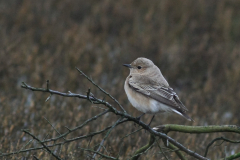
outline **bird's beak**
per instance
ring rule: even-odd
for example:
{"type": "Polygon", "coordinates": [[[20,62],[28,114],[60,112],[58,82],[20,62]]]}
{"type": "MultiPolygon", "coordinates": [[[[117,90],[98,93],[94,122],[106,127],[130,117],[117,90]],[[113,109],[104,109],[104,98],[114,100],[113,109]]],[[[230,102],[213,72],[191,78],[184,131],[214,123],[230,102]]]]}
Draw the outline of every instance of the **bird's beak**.
{"type": "Polygon", "coordinates": [[[123,64],[123,66],[130,68],[134,68],[129,64],[123,64]]]}

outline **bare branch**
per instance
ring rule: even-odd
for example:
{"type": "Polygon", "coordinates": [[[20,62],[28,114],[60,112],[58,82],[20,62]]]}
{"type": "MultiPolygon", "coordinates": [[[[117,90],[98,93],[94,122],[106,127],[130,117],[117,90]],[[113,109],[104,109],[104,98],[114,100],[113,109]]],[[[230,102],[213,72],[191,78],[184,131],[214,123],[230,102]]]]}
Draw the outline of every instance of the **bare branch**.
{"type": "MultiPolygon", "coordinates": [[[[105,132],[113,126],[109,126],[107,127],[106,128],[96,132],[93,132],[89,134],[82,136],[77,137],[70,139],[66,140],[66,141],[50,145],[46,145],[48,148],[57,146],[61,146],[67,143],[68,143],[79,140],[88,138],[105,132]]],[[[15,154],[27,152],[41,149],[44,149],[44,147],[38,147],[34,148],[31,148],[27,149],[14,152],[8,153],[2,153],[1,152],[0,157],[9,156],[15,154]]],[[[121,124],[128,121],[129,120],[123,120],[119,122],[118,123],[117,125],[121,124]]],[[[42,141],[42,143],[45,143],[53,140],[50,139],[48,140],[42,141]]]]}
{"type": "MultiPolygon", "coordinates": [[[[61,135],[59,131],[52,125],[46,117],[43,118],[51,125],[51,127],[60,135],[61,135]]],[[[65,140],[65,137],[62,138],[65,140]]]]}
{"type": "Polygon", "coordinates": [[[167,141],[163,139],[161,140],[163,141],[165,146],[170,149],[174,151],[181,160],[187,160],[187,159],[180,150],[171,143],[168,143],[167,145],[167,141]]]}
{"type": "Polygon", "coordinates": [[[86,78],[94,85],[99,89],[101,90],[99,91],[101,91],[108,96],[118,104],[121,109],[125,112],[127,112],[125,110],[117,100],[104,90],[96,84],[95,83],[93,80],[86,75],[79,69],[76,67],[77,70],[86,78]]]}
{"type": "MultiPolygon", "coordinates": [[[[226,141],[226,142],[235,143],[240,143],[240,141],[236,141],[230,140],[226,138],[222,137],[217,137],[219,138],[216,138],[210,142],[207,146],[204,156],[206,157],[208,152],[209,147],[215,142],[219,140],[223,140],[223,142],[226,141]]],[[[222,144],[222,143],[221,142],[221,144],[222,144]]]]}
{"type": "Polygon", "coordinates": [[[121,138],[120,142],[121,142],[119,151],[117,159],[118,158],[120,157],[120,153],[122,149],[122,147],[123,139],[131,135],[140,131],[141,130],[143,129],[141,128],[139,129],[138,129],[128,134],[121,138]]]}
{"type": "Polygon", "coordinates": [[[49,153],[57,159],[59,160],[63,160],[62,159],[52,152],[44,143],[32,134],[26,130],[23,130],[24,133],[26,133],[38,141],[49,153]]]}
{"type": "Polygon", "coordinates": [[[97,151],[91,150],[92,149],[79,148],[85,151],[89,151],[99,155],[105,158],[109,159],[118,160],[117,158],[105,155],[97,151]]]}
{"type": "Polygon", "coordinates": [[[24,82],[23,81],[21,87],[25,89],[28,89],[32,91],[46,92],[52,94],[58,95],[66,97],[74,97],[82,99],[86,99],[89,100],[89,99],[95,104],[102,104],[106,106],[107,107],[113,111],[111,112],[114,112],[118,110],[112,106],[112,105],[105,101],[100,99],[98,99],[92,96],[88,96],[90,97],[84,95],[72,93],[69,91],[68,93],[64,93],[49,89],[40,88],[36,88],[28,85],[24,82]]]}
{"type": "MultiPolygon", "coordinates": [[[[137,124],[138,124],[145,129],[151,134],[153,134],[158,137],[166,139],[181,150],[194,157],[198,159],[205,160],[207,160],[208,159],[204,157],[189,149],[188,149],[181,144],[170,137],[163,133],[158,132],[154,130],[147,125],[141,121],[138,120],[134,117],[130,115],[125,112],[122,112],[115,109],[112,105],[107,102],[93,97],[89,97],[93,102],[94,103],[98,104],[102,104],[109,108],[111,112],[117,115],[127,118],[128,121],[132,121],[137,124]]],[[[43,89],[41,88],[36,88],[29,86],[25,83],[23,82],[22,88],[29,89],[33,91],[49,92],[50,93],[68,97],[76,97],[84,99],[88,99],[87,96],[82,95],[78,94],[68,93],[70,94],[63,93],[56,91],[43,89]]],[[[79,139],[79,137],[68,140],[68,142],[73,141],[79,139]]],[[[52,139],[49,141],[58,139],[59,138],[54,138],[56,139],[52,139]]]]}
{"type": "MultiPolygon", "coordinates": [[[[122,116],[121,118],[114,123],[114,125],[112,125],[112,126],[107,133],[101,142],[98,149],[97,148],[97,152],[99,152],[101,148],[102,147],[104,142],[108,137],[111,132],[116,126],[123,118],[122,116]]],[[[96,153],[95,153],[92,158],[95,159],[96,155],[96,153]]]]}
{"type": "Polygon", "coordinates": [[[109,110],[105,110],[105,111],[87,120],[79,126],[75,127],[76,128],[70,129],[68,127],[68,131],[63,134],[62,134],[59,136],[55,138],[52,138],[44,141],[44,143],[47,142],[51,141],[55,141],[61,138],[65,137],[72,132],[73,132],[80,129],[86,125],[90,122],[97,119],[98,118],[109,112],[109,110]]]}
{"type": "Polygon", "coordinates": [[[155,137],[152,135],[151,134],[148,144],[144,146],[137,150],[134,154],[130,159],[131,160],[137,160],[141,154],[145,153],[146,152],[152,147],[155,141],[155,137]]]}
{"type": "Polygon", "coordinates": [[[159,149],[165,158],[165,159],[169,160],[168,159],[164,152],[163,152],[161,147],[158,141],[158,139],[156,139],[155,135],[153,135],[156,140],[156,142],[158,146],[159,149]]]}

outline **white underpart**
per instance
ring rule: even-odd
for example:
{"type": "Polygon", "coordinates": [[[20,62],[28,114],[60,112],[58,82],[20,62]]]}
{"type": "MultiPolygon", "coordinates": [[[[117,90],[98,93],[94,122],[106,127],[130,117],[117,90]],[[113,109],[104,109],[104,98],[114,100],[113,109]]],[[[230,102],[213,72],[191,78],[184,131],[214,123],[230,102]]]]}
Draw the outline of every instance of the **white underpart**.
{"type": "Polygon", "coordinates": [[[181,113],[173,109],[169,106],[165,104],[159,102],[153,99],[150,100],[151,106],[150,104],[149,111],[146,113],[152,113],[152,114],[161,112],[165,112],[170,113],[174,112],[178,114],[182,115],[181,113]]]}

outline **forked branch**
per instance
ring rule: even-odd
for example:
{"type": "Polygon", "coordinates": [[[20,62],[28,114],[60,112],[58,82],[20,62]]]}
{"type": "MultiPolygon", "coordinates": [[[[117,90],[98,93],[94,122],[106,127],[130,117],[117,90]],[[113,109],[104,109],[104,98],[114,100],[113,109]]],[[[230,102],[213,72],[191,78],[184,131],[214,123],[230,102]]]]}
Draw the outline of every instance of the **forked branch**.
{"type": "MultiPolygon", "coordinates": [[[[103,109],[103,112],[87,120],[82,124],[72,129],[67,128],[67,132],[60,134],[56,137],[48,139],[42,141],[38,139],[28,131],[24,131],[36,140],[43,146],[41,147],[31,148],[10,153],[5,154],[1,154],[0,157],[15,154],[21,153],[33,150],[45,149],[53,156],[58,160],[59,157],[51,152],[50,148],[56,146],[61,146],[68,143],[82,139],[91,138],[96,135],[105,133],[104,137],[96,150],[89,148],[83,148],[81,149],[93,153],[92,160],[98,155],[105,158],[110,159],[119,159],[119,154],[118,154],[117,158],[112,156],[106,155],[100,152],[102,147],[104,148],[104,141],[108,138],[110,133],[116,126],[121,124],[125,122],[131,121],[137,124],[141,127],[140,129],[125,136],[125,137],[131,134],[133,134],[142,129],[145,129],[151,136],[147,145],[137,150],[131,158],[132,160],[136,160],[141,155],[151,149],[156,141],[156,138],[161,139],[165,142],[165,146],[170,149],[177,154],[180,159],[184,160],[186,159],[183,154],[183,152],[194,157],[194,158],[202,160],[207,160],[208,158],[204,157],[193,151],[187,148],[172,138],[166,135],[168,132],[173,131],[188,133],[197,133],[195,134],[204,133],[227,132],[231,132],[240,133],[239,127],[235,126],[193,126],[171,125],[167,125],[155,127],[153,129],[141,121],[130,115],[129,115],[116,99],[100,87],[90,78],[77,68],[76,68],[80,73],[102,92],[108,96],[115,101],[122,111],[120,111],[112,105],[106,101],[95,97],[94,96],[89,88],[87,95],[76,94],[70,92],[64,93],[49,89],[49,81],[47,81],[47,85],[46,89],[42,88],[36,88],[29,85],[23,82],[21,87],[28,90],[42,92],[50,93],[50,96],[46,99],[49,100],[52,95],[58,95],[66,97],[74,97],[87,100],[94,104],[100,104],[104,105],[107,109],[103,109]],[[68,140],[66,136],[80,129],[108,112],[120,117],[120,119],[113,124],[99,131],[94,132],[87,134],[83,136],[75,137],[68,140]],[[60,139],[62,142],[55,143],[51,145],[47,145],[48,142],[55,142],[60,139]]],[[[157,145],[161,148],[159,144],[157,145]]],[[[121,146],[119,152],[121,151],[121,146]]]]}

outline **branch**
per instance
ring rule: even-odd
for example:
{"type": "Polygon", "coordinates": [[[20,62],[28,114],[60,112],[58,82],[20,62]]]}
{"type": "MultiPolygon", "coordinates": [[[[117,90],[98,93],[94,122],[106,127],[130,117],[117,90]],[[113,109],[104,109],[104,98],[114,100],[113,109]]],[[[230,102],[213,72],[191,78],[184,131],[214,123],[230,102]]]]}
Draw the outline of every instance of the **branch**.
{"type": "Polygon", "coordinates": [[[151,128],[147,125],[141,121],[139,121],[135,118],[125,113],[123,113],[118,111],[114,114],[124,116],[126,118],[130,121],[132,121],[138,124],[145,129],[151,134],[155,134],[154,135],[159,137],[162,138],[166,139],[181,150],[188,154],[189,155],[190,155],[198,159],[202,160],[206,160],[209,158],[206,158],[191,150],[186,148],[186,147],[183,146],[183,145],[172,138],[163,133],[159,132],[158,132],[155,130],[151,128]]]}
{"type": "MultiPolygon", "coordinates": [[[[206,158],[208,151],[209,147],[215,142],[219,140],[223,140],[223,142],[226,141],[226,142],[235,143],[240,143],[240,141],[236,141],[230,140],[226,138],[222,137],[217,137],[219,138],[216,138],[210,142],[207,146],[205,153],[204,157],[205,156],[206,158]]],[[[221,144],[222,144],[222,143],[221,142],[221,144]]]]}
{"type": "Polygon", "coordinates": [[[103,157],[109,159],[118,160],[118,159],[114,157],[108,156],[97,151],[92,150],[90,149],[80,148],[85,151],[89,151],[102,156],[103,157]]]}
{"type": "MultiPolygon", "coordinates": [[[[206,133],[226,132],[229,132],[240,133],[240,127],[235,125],[220,125],[202,126],[188,126],[182,125],[166,124],[168,125],[163,125],[152,128],[160,132],[166,133],[173,131],[187,133],[195,134],[206,133]]],[[[218,140],[222,140],[233,143],[240,143],[240,141],[232,141],[222,137],[220,137],[215,139],[210,143],[209,143],[206,149],[204,157],[205,156],[206,158],[209,147],[214,143],[214,142],[218,140]]],[[[236,157],[240,156],[240,152],[239,154],[232,155],[232,157],[236,157]]],[[[173,146],[172,143],[171,145],[173,146]]],[[[231,157],[230,155],[229,158],[231,157]]]]}
{"type": "Polygon", "coordinates": [[[118,158],[120,157],[120,153],[122,149],[122,145],[124,138],[125,138],[131,135],[140,131],[141,130],[143,129],[141,128],[139,129],[138,129],[128,134],[121,138],[120,142],[121,142],[119,151],[117,159],[118,158]]]}
{"type": "Polygon", "coordinates": [[[167,143],[167,141],[163,139],[161,140],[163,141],[165,146],[170,149],[174,151],[181,160],[187,160],[187,159],[179,149],[171,143],[167,143]]]}
{"type": "MultiPolygon", "coordinates": [[[[46,147],[51,148],[49,147],[62,146],[64,144],[79,140],[88,138],[105,132],[113,126],[109,126],[107,127],[106,128],[96,132],[93,132],[89,134],[82,136],[77,137],[70,139],[66,140],[66,141],[50,145],[46,145],[46,147]]],[[[6,153],[2,153],[1,152],[0,157],[8,156],[21,153],[37,150],[42,149],[44,149],[44,147],[37,147],[35,148],[31,148],[23,150],[16,151],[16,152],[6,153]]],[[[128,121],[129,120],[123,120],[119,122],[118,121],[117,125],[121,124],[128,121]]],[[[42,141],[40,142],[45,143],[50,141],[54,141],[51,139],[48,140],[42,141]]]]}
{"type": "Polygon", "coordinates": [[[62,134],[59,136],[55,138],[53,138],[43,141],[45,144],[45,142],[54,141],[58,140],[58,139],[66,137],[67,135],[75,131],[80,129],[86,125],[90,122],[97,119],[98,118],[109,112],[109,110],[105,110],[105,111],[87,120],[79,126],[75,127],[76,128],[70,129],[68,127],[68,131],[63,134],[62,134]]]}
{"type": "Polygon", "coordinates": [[[131,158],[130,160],[137,160],[141,154],[145,153],[145,152],[151,148],[155,141],[155,137],[152,135],[151,134],[148,144],[144,146],[137,150],[131,158]]]}
{"type": "MultiPolygon", "coordinates": [[[[96,98],[92,96],[85,96],[78,94],[73,94],[70,92],[69,94],[63,93],[56,91],[50,90],[47,86],[47,89],[37,88],[32,87],[23,82],[22,88],[29,89],[33,91],[37,91],[48,92],[52,94],[57,94],[62,96],[71,97],[76,97],[84,99],[89,99],[94,103],[98,104],[102,104],[109,108],[111,112],[112,112],[123,117],[127,118],[128,121],[132,121],[138,124],[145,129],[151,134],[153,134],[158,137],[166,139],[170,142],[172,143],[181,150],[194,157],[198,159],[206,160],[207,158],[204,157],[188,149],[181,144],[170,137],[163,133],[157,132],[141,121],[138,120],[125,112],[123,112],[119,111],[107,102],[96,98]]],[[[82,72],[83,71],[77,70],[81,73],[92,83],[102,91],[105,92],[104,90],[103,90],[97,85],[87,76],[82,72]]]]}
{"type": "MultiPolygon", "coordinates": [[[[102,147],[104,142],[108,137],[111,132],[116,126],[123,118],[122,116],[120,119],[116,121],[114,125],[112,125],[112,126],[107,133],[101,142],[99,146],[99,147],[96,152],[99,152],[101,148],[102,147]]],[[[96,153],[95,153],[92,158],[93,159],[95,159],[96,155],[96,153]]]]}
{"type": "Polygon", "coordinates": [[[165,124],[167,125],[163,125],[155,127],[153,129],[159,132],[167,133],[173,131],[187,133],[193,133],[197,134],[204,133],[208,133],[225,132],[231,132],[240,133],[240,127],[235,125],[219,125],[201,126],[189,126],[181,125],[169,124],[165,124]]]}
{"type": "MultiPolygon", "coordinates": [[[[23,82],[22,88],[28,89],[34,91],[48,92],[52,94],[55,94],[67,97],[77,97],[83,99],[87,99],[85,100],[91,99],[93,103],[100,104],[102,104],[109,108],[110,112],[115,113],[113,114],[118,115],[126,118],[128,122],[129,121],[132,121],[137,124],[139,124],[142,128],[146,129],[149,133],[159,137],[162,138],[166,139],[181,150],[194,157],[201,160],[206,160],[208,159],[204,157],[189,149],[188,149],[181,144],[165,134],[152,129],[146,124],[141,121],[138,120],[134,117],[125,112],[123,112],[119,111],[112,106],[112,105],[107,102],[96,98],[92,96],[86,96],[78,94],[74,94],[70,92],[69,94],[63,93],[56,91],[48,89],[36,88],[30,86],[23,82]]],[[[68,142],[73,141],[79,139],[79,137],[66,141],[68,142]]],[[[53,139],[52,139],[50,140],[55,140],[53,139]]]]}
{"type": "Polygon", "coordinates": [[[153,135],[156,140],[157,145],[161,153],[162,153],[166,160],[169,160],[167,156],[164,154],[166,153],[162,151],[162,148],[159,143],[157,137],[156,139],[155,135],[153,135]]]}
{"type": "Polygon", "coordinates": [[[224,158],[227,160],[232,160],[240,157],[240,152],[238,153],[237,153],[228,157],[224,158]]]}
{"type": "Polygon", "coordinates": [[[101,91],[108,96],[117,103],[120,108],[125,112],[127,112],[125,110],[117,100],[104,90],[99,86],[96,84],[95,83],[93,80],[86,75],[80,70],[76,67],[76,68],[81,74],[82,75],[86,78],[95,86],[99,89],[101,90],[99,91],[101,91]]]}
{"type": "Polygon", "coordinates": [[[62,160],[62,159],[53,153],[48,147],[49,146],[47,146],[40,140],[32,134],[26,130],[23,130],[23,132],[28,134],[29,135],[33,138],[37,140],[43,147],[44,148],[53,156],[58,160],[62,160]]]}
{"type": "Polygon", "coordinates": [[[91,100],[92,103],[97,104],[102,104],[109,108],[112,112],[114,112],[118,110],[112,106],[112,105],[105,101],[100,99],[98,99],[94,97],[89,95],[85,96],[86,95],[77,94],[69,92],[68,93],[64,93],[57,91],[53,90],[46,88],[48,89],[40,88],[36,88],[28,85],[24,82],[23,81],[21,87],[25,89],[27,89],[33,91],[46,92],[52,94],[59,95],[65,97],[74,97],[82,99],[91,100]]]}
{"type": "MultiPolygon", "coordinates": [[[[21,87],[27,89],[34,91],[37,91],[50,93],[50,96],[46,99],[49,100],[53,94],[54,94],[66,97],[75,97],[88,100],[92,103],[97,104],[102,104],[108,108],[108,110],[106,110],[100,114],[86,121],[81,125],[73,129],[68,129],[68,132],[64,133],[57,137],[42,141],[38,140],[43,146],[43,147],[34,148],[26,150],[21,150],[17,152],[8,154],[7,155],[19,153],[31,150],[41,149],[43,148],[47,149],[47,151],[51,153],[51,150],[47,147],[51,147],[55,146],[60,145],[81,139],[92,137],[95,135],[100,134],[108,130],[109,130],[104,138],[101,142],[99,147],[97,151],[93,151],[95,159],[96,154],[103,154],[99,152],[106,138],[107,138],[111,131],[115,126],[127,121],[132,121],[140,125],[144,129],[149,132],[155,138],[153,139],[150,137],[149,143],[135,152],[135,154],[132,158],[137,158],[149,149],[156,139],[155,136],[157,136],[163,140],[168,143],[167,147],[174,150],[179,157],[179,158],[184,159],[184,157],[180,151],[180,150],[198,159],[202,160],[206,160],[208,159],[188,149],[184,146],[170,137],[166,135],[168,132],[173,131],[188,133],[193,133],[197,134],[201,133],[230,132],[240,133],[240,128],[234,125],[216,126],[195,126],[173,125],[166,125],[154,127],[153,129],[141,121],[138,120],[132,116],[127,113],[117,100],[104,90],[100,87],[90,78],[77,68],[76,69],[95,86],[117,103],[118,105],[123,111],[119,111],[109,103],[103,100],[95,98],[93,94],[92,95],[89,88],[87,95],[74,94],[69,91],[69,93],[64,93],[52,90],[49,89],[49,81],[47,81],[47,85],[46,89],[40,88],[35,88],[30,86],[23,82],[21,87]],[[101,131],[95,132],[82,136],[66,140],[63,142],[51,145],[45,145],[44,143],[57,140],[61,138],[65,138],[68,134],[76,130],[81,128],[90,122],[105,114],[110,111],[116,115],[121,116],[121,118],[125,118],[125,120],[121,120],[117,121],[114,125],[107,127],[101,131]]],[[[206,153],[208,149],[216,140],[215,138],[209,146],[206,151],[206,153]]],[[[3,154],[2,154],[1,157],[7,154],[3,154]]],[[[236,154],[231,156],[238,156],[236,154]]]]}

